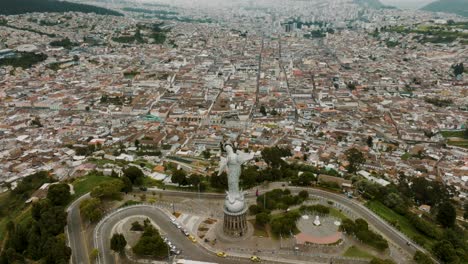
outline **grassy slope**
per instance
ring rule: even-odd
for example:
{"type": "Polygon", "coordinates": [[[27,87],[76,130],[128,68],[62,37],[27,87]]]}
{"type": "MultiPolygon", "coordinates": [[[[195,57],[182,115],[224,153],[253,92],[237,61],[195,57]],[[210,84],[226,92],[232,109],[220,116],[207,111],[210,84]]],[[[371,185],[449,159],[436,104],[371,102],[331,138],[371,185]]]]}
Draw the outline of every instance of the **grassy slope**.
{"type": "Polygon", "coordinates": [[[403,233],[410,238],[421,237],[424,241],[425,247],[430,246],[436,241],[426,236],[418,231],[410,222],[407,218],[395,212],[381,203],[377,201],[370,201],[366,203],[366,206],[382,218],[387,221],[391,223],[396,222],[397,229],[398,229],[403,233]]]}
{"type": "Polygon", "coordinates": [[[366,251],[359,248],[355,246],[350,246],[343,255],[344,256],[349,257],[366,258],[373,259],[371,258],[375,257],[366,251]]]}
{"type": "Polygon", "coordinates": [[[72,200],[74,200],[79,197],[90,191],[96,186],[105,181],[111,180],[112,178],[113,177],[105,176],[89,175],[76,179],[72,184],[74,187],[75,194],[72,196],[72,200]]]}

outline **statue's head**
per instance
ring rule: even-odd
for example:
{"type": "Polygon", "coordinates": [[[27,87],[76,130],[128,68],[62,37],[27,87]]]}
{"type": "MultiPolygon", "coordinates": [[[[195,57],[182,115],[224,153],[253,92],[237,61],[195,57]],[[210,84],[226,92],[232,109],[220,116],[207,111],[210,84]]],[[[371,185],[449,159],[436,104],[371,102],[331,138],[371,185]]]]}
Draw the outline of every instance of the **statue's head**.
{"type": "Polygon", "coordinates": [[[227,139],[224,143],[223,145],[222,143],[222,150],[223,152],[227,152],[229,147],[230,148],[232,148],[230,149],[234,152],[236,152],[236,144],[231,141],[231,139],[227,139]]]}

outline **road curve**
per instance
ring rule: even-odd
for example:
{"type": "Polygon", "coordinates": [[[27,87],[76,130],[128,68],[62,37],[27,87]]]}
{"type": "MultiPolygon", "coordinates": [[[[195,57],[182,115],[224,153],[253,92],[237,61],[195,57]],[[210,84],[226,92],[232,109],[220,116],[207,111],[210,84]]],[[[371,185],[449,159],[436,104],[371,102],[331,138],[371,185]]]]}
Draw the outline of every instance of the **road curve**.
{"type": "Polygon", "coordinates": [[[110,248],[110,239],[112,235],[112,228],[122,219],[136,215],[142,215],[147,217],[154,221],[159,227],[168,237],[171,242],[178,248],[183,250],[182,255],[186,258],[192,260],[204,261],[218,263],[222,262],[223,264],[250,263],[250,261],[246,260],[225,258],[221,259],[200,246],[198,243],[193,243],[178,229],[172,224],[168,216],[160,209],[156,207],[148,205],[136,205],[129,207],[120,209],[109,215],[100,222],[97,226],[94,233],[96,248],[100,251],[99,264],[105,264],[114,263],[114,257],[110,248]]]}
{"type": "MultiPolygon", "coordinates": [[[[376,215],[376,214],[354,199],[350,199],[345,196],[318,189],[301,187],[288,186],[287,188],[296,193],[302,190],[308,191],[310,195],[319,196],[346,206],[353,211],[359,216],[368,222],[388,238],[405,251],[412,255],[418,250],[428,253],[426,250],[413,242],[399,231],[376,215]]],[[[155,189],[151,189],[151,191],[169,196],[181,196],[189,198],[196,198],[200,195],[201,198],[210,199],[217,199],[224,198],[225,194],[213,193],[206,193],[184,192],[164,190],[155,189]]],[[[245,197],[255,197],[255,192],[251,189],[245,197]]],[[[263,192],[272,190],[273,188],[266,190],[262,190],[263,192]]],[[[282,186],[277,188],[283,188],[282,186]]]]}
{"type": "MultiPolygon", "coordinates": [[[[296,187],[288,186],[291,191],[296,193],[302,190],[308,191],[310,195],[314,195],[319,196],[346,206],[379,230],[384,235],[394,243],[410,254],[414,254],[416,250],[428,252],[407,238],[392,226],[383,220],[370,210],[355,200],[341,195],[313,188],[296,187]]],[[[141,214],[146,215],[152,219],[165,230],[169,230],[168,234],[174,233],[176,237],[175,243],[185,249],[186,248],[190,250],[185,250],[187,257],[191,257],[193,252],[197,253],[192,255],[194,260],[201,260],[215,262],[220,260],[199,247],[190,243],[170,222],[161,210],[140,210],[129,208],[127,210],[119,212],[120,217],[113,217],[109,222],[104,225],[99,234],[106,234],[101,231],[108,232],[111,230],[107,228],[115,225],[120,218],[129,216],[133,214],[141,214]]],[[[88,252],[86,246],[86,242],[82,234],[82,229],[79,211],[79,203],[90,195],[86,194],[73,203],[68,209],[68,220],[67,231],[69,239],[69,244],[72,250],[72,263],[77,264],[88,264],[88,252]]],[[[151,188],[147,191],[158,193],[168,196],[176,196],[190,198],[195,198],[200,197],[206,199],[223,199],[226,195],[218,193],[202,193],[164,190],[151,188]]],[[[99,252],[110,252],[107,238],[106,242],[102,241],[101,247],[107,247],[107,250],[99,248],[99,252]]],[[[248,191],[247,197],[255,197],[255,191],[248,191]]],[[[223,259],[223,263],[230,263],[227,259],[223,259]]],[[[266,189],[261,191],[265,192],[275,188],[266,189]]],[[[240,263],[237,259],[231,263],[240,263]]],[[[100,235],[100,240],[107,236],[100,235]]]]}

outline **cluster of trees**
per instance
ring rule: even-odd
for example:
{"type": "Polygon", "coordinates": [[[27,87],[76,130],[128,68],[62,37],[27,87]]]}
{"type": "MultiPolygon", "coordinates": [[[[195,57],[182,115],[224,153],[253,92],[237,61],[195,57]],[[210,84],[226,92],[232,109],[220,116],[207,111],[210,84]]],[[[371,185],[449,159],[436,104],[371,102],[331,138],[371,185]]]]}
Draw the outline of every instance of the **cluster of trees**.
{"type": "MultiPolygon", "coordinates": [[[[263,105],[261,105],[260,110],[260,112],[263,116],[267,116],[267,110],[265,106],[263,105]]],[[[278,113],[276,109],[272,109],[270,112],[271,115],[274,116],[278,115],[278,113]]]]}
{"type": "Polygon", "coordinates": [[[138,186],[143,184],[144,174],[138,167],[131,166],[123,170],[124,174],[122,178],[118,178],[114,173],[113,179],[104,182],[93,188],[90,194],[91,198],[83,200],[80,204],[80,212],[84,218],[91,222],[95,222],[102,218],[103,210],[103,204],[105,201],[116,200],[120,200],[123,193],[131,192],[134,185],[138,186]]]}
{"type": "Polygon", "coordinates": [[[148,219],[144,221],[144,229],[142,234],[139,240],[136,245],[132,249],[133,253],[139,256],[146,257],[150,257],[160,259],[166,258],[168,253],[168,245],[164,241],[161,236],[158,230],[152,225],[148,219]]]}
{"type": "Polygon", "coordinates": [[[360,241],[373,247],[379,250],[384,250],[388,248],[388,242],[380,235],[368,229],[368,224],[364,219],[359,218],[354,221],[350,219],[344,219],[341,224],[340,229],[348,234],[352,234],[356,236],[360,241]]]}
{"type": "Polygon", "coordinates": [[[111,250],[123,255],[125,252],[125,247],[127,244],[127,242],[123,234],[119,233],[114,233],[111,239],[111,250]]]}
{"type": "MultiPolygon", "coordinates": [[[[0,255],[0,264],[21,263],[27,263],[31,260],[40,263],[56,264],[68,263],[71,255],[71,250],[66,244],[66,238],[64,232],[67,216],[65,209],[66,204],[70,201],[70,187],[66,184],[54,184],[49,187],[47,198],[39,202],[34,203],[31,210],[31,217],[21,222],[15,223],[11,221],[7,224],[8,235],[4,245],[4,249],[0,255]]],[[[42,172],[25,178],[26,182],[18,184],[21,189],[16,193],[11,195],[19,195],[18,199],[24,199],[24,195],[29,194],[39,187],[38,183],[43,182],[47,172],[42,172]]]]}
{"type": "Polygon", "coordinates": [[[346,168],[349,173],[353,173],[357,172],[360,168],[360,167],[366,160],[363,153],[357,149],[355,148],[351,148],[347,150],[346,149],[345,153],[348,163],[349,163],[346,168]]]}
{"type": "Polygon", "coordinates": [[[0,59],[0,66],[5,66],[20,67],[24,69],[25,69],[29,68],[38,63],[46,60],[47,59],[47,55],[42,53],[26,52],[18,52],[15,57],[12,57],[0,59]]]}
{"type": "Polygon", "coordinates": [[[439,107],[445,107],[449,106],[453,104],[453,100],[449,99],[434,98],[428,97],[429,98],[425,98],[425,102],[432,104],[439,107]]]}
{"type": "Polygon", "coordinates": [[[292,156],[290,148],[284,147],[273,146],[275,147],[265,148],[261,151],[261,155],[263,159],[270,167],[274,168],[278,168],[286,164],[286,162],[281,158],[285,157],[292,156]]]}
{"type": "Polygon", "coordinates": [[[52,0],[42,1],[44,0],[16,0],[14,1],[1,1],[2,8],[0,10],[0,14],[5,15],[12,15],[28,13],[37,12],[61,12],[59,13],[70,12],[94,13],[104,15],[124,16],[120,13],[115,11],[100,7],[90,5],[73,3],[64,1],[52,0]]]}
{"type": "Polygon", "coordinates": [[[309,206],[303,205],[299,208],[300,212],[308,214],[315,214],[326,215],[330,213],[330,208],[326,206],[318,204],[317,204],[309,206]]]}
{"type": "MultiPolygon", "coordinates": [[[[286,180],[290,181],[292,185],[301,186],[309,186],[317,180],[315,174],[325,174],[335,176],[340,176],[338,172],[334,170],[328,170],[307,165],[296,163],[289,164],[283,161],[279,151],[272,151],[276,153],[270,156],[269,151],[264,155],[266,159],[276,160],[276,164],[274,161],[270,164],[275,164],[275,167],[270,166],[262,170],[255,166],[244,166],[240,178],[240,186],[245,189],[250,188],[262,183],[282,180],[286,180]],[[276,167],[278,163],[278,156],[282,163],[280,167],[276,167]]],[[[223,183],[223,179],[213,178],[215,185],[221,185],[218,183],[223,183]]]]}
{"type": "Polygon", "coordinates": [[[464,67],[463,63],[460,63],[452,65],[453,72],[455,76],[456,76],[460,75],[464,73],[464,67]]]}
{"type": "MultiPolygon", "coordinates": [[[[176,183],[180,186],[191,186],[197,189],[198,189],[199,187],[200,191],[204,191],[206,188],[206,184],[207,183],[203,182],[204,177],[201,175],[194,173],[188,176],[187,177],[187,173],[184,170],[180,169],[173,169],[175,170],[172,170],[171,182],[176,183]]],[[[227,177],[226,180],[227,182],[227,177]]]]}
{"type": "Polygon", "coordinates": [[[279,217],[276,218],[271,221],[271,229],[274,235],[278,236],[287,237],[291,236],[295,233],[297,233],[297,228],[296,223],[297,221],[300,217],[301,216],[299,212],[295,211],[289,211],[291,212],[287,212],[279,217]]]}
{"type": "MultiPolygon", "coordinates": [[[[463,259],[468,259],[468,245],[464,239],[466,232],[456,225],[456,212],[454,203],[451,199],[454,194],[456,194],[456,190],[437,181],[430,181],[422,177],[414,178],[410,178],[400,174],[399,184],[391,184],[384,187],[364,180],[356,182],[355,185],[365,198],[380,202],[395,212],[405,217],[409,222],[420,234],[412,238],[416,242],[431,250],[437,258],[445,263],[453,263],[444,261],[452,258],[457,261],[463,259]],[[410,210],[411,207],[420,204],[426,204],[431,206],[431,212],[420,217],[410,210]],[[427,239],[438,242],[432,245],[427,243],[427,239]],[[446,252],[450,252],[448,256],[446,252]]],[[[396,220],[393,224],[397,227],[400,226],[396,220]]]]}
{"type": "Polygon", "coordinates": [[[53,41],[49,43],[50,46],[55,47],[62,47],[66,49],[72,49],[70,48],[80,45],[77,43],[73,42],[68,38],[64,38],[64,39],[53,41]]]}
{"type": "Polygon", "coordinates": [[[290,190],[286,189],[284,190],[276,189],[257,197],[257,204],[249,207],[249,212],[256,215],[255,224],[259,227],[264,227],[268,224],[271,224],[272,232],[277,235],[288,236],[297,230],[296,222],[300,215],[297,210],[284,213],[282,216],[273,219],[271,215],[271,211],[277,209],[286,210],[289,206],[301,204],[309,197],[308,191],[302,191],[296,196],[291,195],[290,190]]]}
{"type": "Polygon", "coordinates": [[[257,205],[251,205],[251,211],[255,213],[256,209],[255,206],[263,208],[265,210],[274,210],[278,209],[285,210],[289,207],[294,205],[298,205],[304,202],[308,197],[307,191],[302,191],[296,196],[292,195],[289,189],[280,190],[282,189],[275,189],[257,197],[257,205]]]}

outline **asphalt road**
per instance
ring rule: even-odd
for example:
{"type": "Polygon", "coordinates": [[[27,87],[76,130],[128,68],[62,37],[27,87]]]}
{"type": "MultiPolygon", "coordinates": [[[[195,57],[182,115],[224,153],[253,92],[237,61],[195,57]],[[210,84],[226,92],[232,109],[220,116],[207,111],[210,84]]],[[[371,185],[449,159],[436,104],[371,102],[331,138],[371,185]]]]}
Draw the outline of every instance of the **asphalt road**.
{"type": "Polygon", "coordinates": [[[84,231],[82,227],[80,212],[79,207],[80,202],[85,199],[90,197],[88,193],[79,198],[68,207],[67,212],[67,223],[66,230],[67,232],[69,245],[72,250],[72,254],[71,259],[73,264],[88,264],[89,262],[88,252],[86,244],[86,240],[84,236],[84,231]]]}
{"type": "MultiPolygon", "coordinates": [[[[154,210],[147,210],[130,207],[128,210],[123,210],[111,217],[106,223],[102,225],[99,231],[99,251],[105,253],[106,263],[112,263],[109,246],[112,227],[121,219],[135,214],[147,216],[160,225],[164,232],[168,234],[175,245],[184,251],[183,255],[190,259],[214,262],[220,262],[219,258],[209,253],[198,245],[191,243],[177,228],[173,226],[169,219],[163,212],[158,209],[154,210]]],[[[426,252],[423,248],[411,242],[392,226],[378,217],[374,213],[354,199],[350,199],[343,195],[328,192],[316,189],[308,188],[292,187],[288,187],[292,192],[296,193],[302,190],[307,190],[310,195],[315,195],[341,204],[349,208],[372,225],[395,244],[410,254],[414,254],[417,249],[426,252]]],[[[79,202],[89,196],[86,195],[81,197],[70,206],[68,210],[68,219],[67,232],[69,236],[69,243],[72,250],[72,263],[77,264],[88,264],[88,252],[79,213],[79,202]]],[[[207,193],[185,192],[154,189],[149,189],[149,191],[163,194],[166,196],[171,196],[189,198],[198,198],[199,196],[204,199],[223,199],[226,194],[214,193],[207,193]]],[[[241,261],[237,260],[223,259],[221,263],[244,263],[241,261]]],[[[250,190],[246,197],[255,197],[255,190],[250,190]]],[[[269,189],[282,187],[280,183],[273,187],[269,189]]],[[[251,263],[246,260],[245,263],[251,263]]],[[[261,190],[264,192],[269,190],[261,190]]]]}
{"type": "Polygon", "coordinates": [[[234,264],[239,263],[251,263],[250,260],[246,260],[223,258],[218,257],[211,253],[209,253],[197,243],[192,242],[178,229],[171,223],[169,217],[164,212],[157,208],[150,206],[141,205],[121,209],[110,217],[101,225],[96,230],[98,234],[97,247],[101,255],[101,264],[114,263],[114,257],[110,248],[110,239],[112,235],[112,228],[122,219],[135,215],[142,215],[147,217],[154,221],[170,240],[178,249],[182,249],[181,255],[186,259],[218,263],[234,264]]]}
{"type": "MultiPolygon", "coordinates": [[[[418,250],[425,252],[427,251],[422,248],[408,239],[392,226],[377,216],[369,209],[354,199],[347,198],[346,196],[325,191],[317,189],[296,187],[288,186],[287,188],[291,190],[292,192],[297,193],[302,190],[308,191],[310,195],[314,195],[322,197],[329,200],[337,202],[349,208],[362,218],[375,227],[384,235],[405,251],[412,255],[418,250]]],[[[194,192],[183,192],[164,190],[150,190],[159,193],[169,196],[182,196],[188,198],[197,198],[199,194],[194,192]]],[[[221,199],[225,197],[225,194],[207,193],[201,193],[199,197],[206,199],[221,199]]],[[[255,191],[250,190],[246,196],[251,197],[255,197],[255,191]]],[[[281,188],[281,185],[280,185],[275,188],[281,188]]],[[[269,190],[261,190],[264,192],[269,190]]]]}

